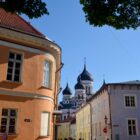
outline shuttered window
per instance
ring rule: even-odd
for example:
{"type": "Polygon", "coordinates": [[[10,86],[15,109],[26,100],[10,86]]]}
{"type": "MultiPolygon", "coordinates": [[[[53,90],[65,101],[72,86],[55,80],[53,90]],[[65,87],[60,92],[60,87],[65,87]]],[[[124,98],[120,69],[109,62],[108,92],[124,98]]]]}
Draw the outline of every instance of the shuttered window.
{"type": "Polygon", "coordinates": [[[50,113],[48,112],[42,112],[41,115],[41,130],[40,135],[43,136],[48,136],[49,135],[50,123],[50,113]]]}

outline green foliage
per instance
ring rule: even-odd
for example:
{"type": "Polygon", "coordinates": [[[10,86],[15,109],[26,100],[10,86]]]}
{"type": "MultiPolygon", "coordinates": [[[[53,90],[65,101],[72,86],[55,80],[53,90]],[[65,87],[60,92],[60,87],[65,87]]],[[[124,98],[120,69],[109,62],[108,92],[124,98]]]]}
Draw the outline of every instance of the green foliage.
{"type": "Polygon", "coordinates": [[[9,12],[16,13],[14,12],[21,14],[21,13],[25,14],[30,18],[36,18],[40,17],[45,14],[49,14],[47,9],[46,7],[46,3],[42,2],[42,0],[0,0],[0,7],[4,8],[4,9],[9,12]]]}
{"type": "MultiPolygon", "coordinates": [[[[80,2],[83,6],[83,10],[85,13],[86,21],[90,24],[94,26],[99,26],[108,25],[113,27],[117,29],[131,28],[135,29],[140,26],[140,0],[80,0],[80,2]]],[[[15,13],[14,12],[21,14],[21,13],[25,14],[30,18],[36,18],[40,17],[45,14],[49,14],[46,5],[46,3],[41,0],[0,0],[0,7],[4,8],[7,11],[15,13]]]]}
{"type": "Polygon", "coordinates": [[[135,29],[140,26],[140,0],[80,0],[80,2],[83,6],[83,10],[85,13],[86,21],[88,21],[90,25],[97,26],[101,27],[99,26],[107,25],[111,26],[117,29],[122,29],[127,28],[127,29],[131,28],[135,29]]]}

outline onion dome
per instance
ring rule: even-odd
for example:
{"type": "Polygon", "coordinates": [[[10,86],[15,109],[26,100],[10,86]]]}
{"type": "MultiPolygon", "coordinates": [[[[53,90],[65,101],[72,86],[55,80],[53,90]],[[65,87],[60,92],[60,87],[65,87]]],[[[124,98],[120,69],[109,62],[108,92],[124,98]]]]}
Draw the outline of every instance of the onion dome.
{"type": "Polygon", "coordinates": [[[84,86],[81,81],[81,78],[79,76],[77,84],[75,85],[75,89],[85,89],[84,86]]]}
{"type": "Polygon", "coordinates": [[[65,89],[64,89],[62,93],[64,94],[62,95],[72,95],[71,89],[69,87],[67,82],[67,85],[65,89]]]}
{"type": "Polygon", "coordinates": [[[86,70],[86,65],[84,65],[84,69],[82,73],[79,75],[77,80],[79,80],[79,78],[82,80],[93,81],[92,75],[86,70]]]}

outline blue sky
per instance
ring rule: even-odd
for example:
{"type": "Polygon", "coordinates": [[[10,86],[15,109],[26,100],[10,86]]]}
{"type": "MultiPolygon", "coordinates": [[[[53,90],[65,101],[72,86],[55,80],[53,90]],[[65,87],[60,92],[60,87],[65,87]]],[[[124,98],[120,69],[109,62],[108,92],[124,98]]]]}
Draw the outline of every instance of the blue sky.
{"type": "Polygon", "coordinates": [[[107,83],[108,82],[119,82],[133,80],[140,80],[140,29],[134,30],[116,30],[111,27],[105,26],[100,28],[91,26],[85,21],[85,16],[82,10],[82,6],[79,4],[79,0],[47,0],[48,9],[51,15],[41,17],[41,18],[30,20],[26,18],[30,23],[49,38],[54,41],[61,46],[62,50],[62,61],[64,62],[64,66],[62,70],[61,81],[61,85],[64,89],[68,80],[68,83],[74,94],[74,86],[77,80],[77,76],[82,72],[84,63],[84,56],[87,60],[87,68],[89,72],[93,75],[94,81],[94,91],[98,90],[102,84],[104,76],[107,83]]]}

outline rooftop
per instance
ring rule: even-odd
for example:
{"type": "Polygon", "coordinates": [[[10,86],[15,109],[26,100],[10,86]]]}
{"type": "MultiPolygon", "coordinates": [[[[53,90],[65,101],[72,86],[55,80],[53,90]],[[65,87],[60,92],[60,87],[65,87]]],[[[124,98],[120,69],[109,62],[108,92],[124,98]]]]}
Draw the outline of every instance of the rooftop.
{"type": "Polygon", "coordinates": [[[8,12],[7,13],[4,9],[0,8],[0,27],[2,27],[6,28],[20,32],[27,34],[36,36],[41,37],[43,37],[44,39],[45,36],[37,30],[29,23],[26,21],[21,17],[19,15],[8,12]]]}

